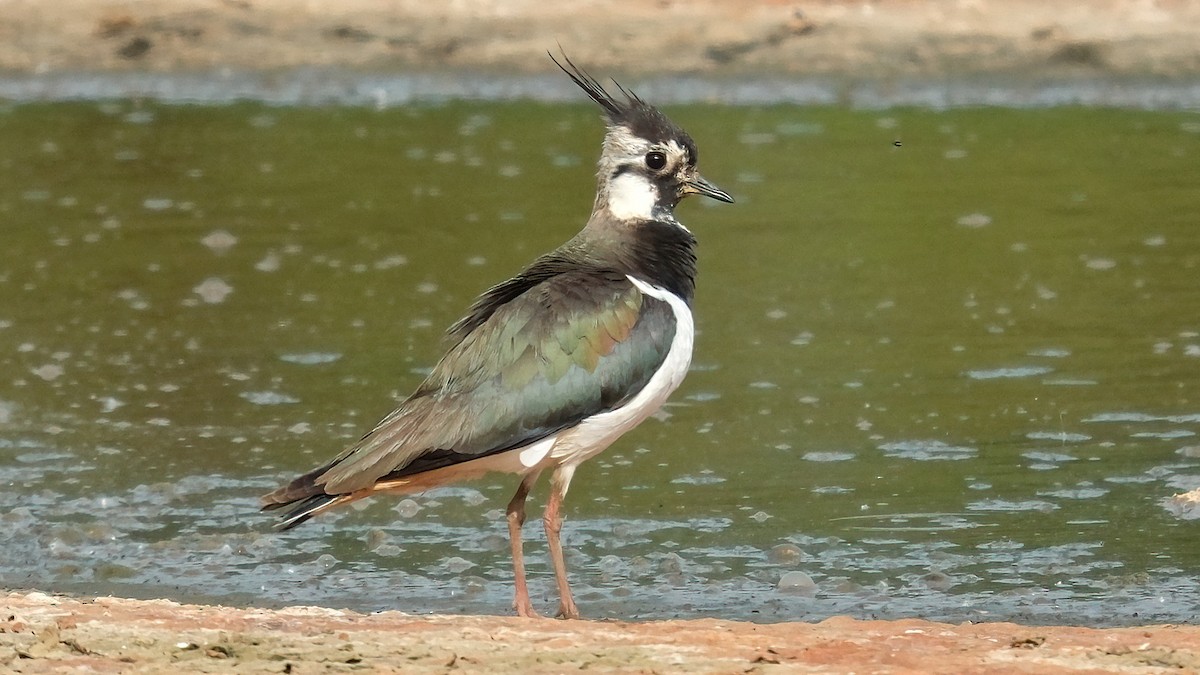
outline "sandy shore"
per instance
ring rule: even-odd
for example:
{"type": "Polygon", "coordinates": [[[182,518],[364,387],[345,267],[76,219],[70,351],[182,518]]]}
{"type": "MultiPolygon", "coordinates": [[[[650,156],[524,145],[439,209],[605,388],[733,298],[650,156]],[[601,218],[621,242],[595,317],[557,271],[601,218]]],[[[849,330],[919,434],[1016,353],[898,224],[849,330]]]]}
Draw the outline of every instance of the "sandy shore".
{"type": "Polygon", "coordinates": [[[35,593],[6,596],[0,619],[0,669],[23,673],[74,672],[133,673],[191,672],[302,673],[357,671],[379,673],[558,673],[586,669],[598,672],[675,673],[867,672],[872,673],[1179,673],[1200,671],[1200,627],[1164,626],[1096,630],[1076,627],[1029,627],[1006,623],[952,625],[916,620],[882,622],[835,618],[818,623],[756,624],[705,619],[640,623],[539,620],[483,616],[415,616],[392,612],[368,615],[322,608],[294,607],[275,611],[182,605],[163,600],[147,601],[105,598],[79,600],[35,593]]]}
{"type": "Polygon", "coordinates": [[[877,2],[750,0],[581,0],[553,3],[518,0],[468,0],[440,3],[412,0],[117,0],[0,0],[0,73],[17,74],[112,71],[193,72],[220,70],[255,71],[310,67],[386,72],[445,70],[496,72],[549,72],[552,67],[543,54],[560,42],[577,61],[604,72],[628,73],[781,74],[875,78],[905,75],[1007,74],[1019,78],[1119,76],[1193,77],[1200,72],[1200,3],[1196,0],[1098,0],[1067,2],[1019,0],[881,0],[877,2]]]}

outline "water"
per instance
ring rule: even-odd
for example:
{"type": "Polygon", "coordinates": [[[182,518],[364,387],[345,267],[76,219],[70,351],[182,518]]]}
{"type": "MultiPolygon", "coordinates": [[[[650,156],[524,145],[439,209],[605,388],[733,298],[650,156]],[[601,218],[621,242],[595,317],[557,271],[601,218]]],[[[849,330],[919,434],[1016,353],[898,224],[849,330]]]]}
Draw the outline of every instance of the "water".
{"type": "MultiPolygon", "coordinates": [[[[587,616],[816,619],[831,615],[1109,624],[1194,621],[1200,601],[1200,546],[1190,514],[1168,508],[1171,495],[1200,487],[1200,316],[1200,229],[1200,114],[1077,108],[861,111],[836,108],[679,106],[668,111],[699,140],[704,173],[739,199],[735,206],[686,201],[678,213],[702,241],[694,370],[665,411],[579,471],[567,503],[568,562],[581,607],[587,616]]],[[[453,103],[392,108],[162,105],[114,100],[0,107],[0,521],[0,583],[12,587],[269,605],[302,603],[415,612],[504,612],[512,585],[502,510],[516,483],[506,476],[408,498],[379,498],[277,535],[256,497],[350,443],[416,385],[440,352],[439,336],[480,291],[573,234],[587,216],[601,131],[595,110],[578,104],[453,103]]],[[[539,525],[530,519],[527,552],[536,602],[552,608],[553,584],[539,525]]]]}

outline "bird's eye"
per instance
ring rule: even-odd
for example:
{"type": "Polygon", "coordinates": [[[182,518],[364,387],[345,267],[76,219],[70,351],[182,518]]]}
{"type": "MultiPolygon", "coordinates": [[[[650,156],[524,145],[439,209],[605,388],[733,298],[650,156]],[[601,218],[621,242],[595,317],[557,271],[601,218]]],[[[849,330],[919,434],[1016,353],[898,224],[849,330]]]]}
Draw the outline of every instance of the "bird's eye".
{"type": "Polygon", "coordinates": [[[665,167],[667,160],[664,153],[657,151],[652,151],[646,154],[645,159],[646,166],[652,170],[660,170],[665,167]]]}

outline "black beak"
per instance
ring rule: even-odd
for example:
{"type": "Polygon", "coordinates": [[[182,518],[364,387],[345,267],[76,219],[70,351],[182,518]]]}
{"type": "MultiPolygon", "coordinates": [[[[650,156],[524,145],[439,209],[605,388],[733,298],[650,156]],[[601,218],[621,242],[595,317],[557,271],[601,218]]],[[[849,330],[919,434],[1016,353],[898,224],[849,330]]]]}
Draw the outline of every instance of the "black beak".
{"type": "Polygon", "coordinates": [[[686,194],[696,194],[704,196],[720,201],[728,203],[734,203],[734,199],[726,192],[704,178],[697,173],[694,177],[686,181],[683,185],[683,192],[686,194]]]}

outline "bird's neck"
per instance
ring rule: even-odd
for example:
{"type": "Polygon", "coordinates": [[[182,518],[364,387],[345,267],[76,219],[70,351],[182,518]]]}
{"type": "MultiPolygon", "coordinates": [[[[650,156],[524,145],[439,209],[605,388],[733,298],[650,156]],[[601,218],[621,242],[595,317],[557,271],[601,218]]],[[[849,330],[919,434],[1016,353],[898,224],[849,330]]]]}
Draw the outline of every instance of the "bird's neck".
{"type": "Polygon", "coordinates": [[[696,270],[695,238],[689,231],[677,222],[669,209],[654,213],[651,218],[619,219],[611,210],[598,206],[584,229],[558,251],[562,254],[596,266],[611,268],[672,292],[690,305],[694,294],[696,270]]]}

